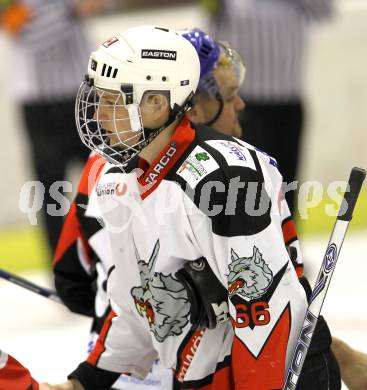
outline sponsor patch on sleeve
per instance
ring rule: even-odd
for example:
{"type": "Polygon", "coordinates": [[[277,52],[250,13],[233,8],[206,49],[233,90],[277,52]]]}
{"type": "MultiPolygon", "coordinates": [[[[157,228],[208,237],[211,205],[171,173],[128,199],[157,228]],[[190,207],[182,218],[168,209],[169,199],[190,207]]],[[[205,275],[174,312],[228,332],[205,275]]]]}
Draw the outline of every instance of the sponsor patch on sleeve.
{"type": "Polygon", "coordinates": [[[215,149],[220,153],[221,153],[227,162],[229,166],[242,166],[256,171],[255,164],[251,155],[248,149],[244,146],[242,146],[237,143],[232,141],[222,140],[211,140],[205,142],[215,149]]]}
{"type": "Polygon", "coordinates": [[[191,188],[195,188],[198,183],[206,176],[219,168],[218,164],[214,159],[206,150],[199,146],[196,146],[195,148],[178,169],[177,174],[183,178],[190,186],[191,188]]]}

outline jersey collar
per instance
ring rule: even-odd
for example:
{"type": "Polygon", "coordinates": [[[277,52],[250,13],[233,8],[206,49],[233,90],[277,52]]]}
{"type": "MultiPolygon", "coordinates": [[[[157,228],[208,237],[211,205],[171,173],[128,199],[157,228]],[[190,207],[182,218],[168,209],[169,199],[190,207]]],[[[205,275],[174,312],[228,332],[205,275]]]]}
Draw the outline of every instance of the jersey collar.
{"type": "Polygon", "coordinates": [[[180,158],[195,138],[195,131],[192,127],[188,119],[185,117],[180,123],[173,134],[170,140],[157,157],[145,172],[144,174],[139,177],[138,181],[141,187],[142,187],[141,194],[142,199],[144,199],[157,188],[160,183],[170,171],[173,166],[180,158]]]}

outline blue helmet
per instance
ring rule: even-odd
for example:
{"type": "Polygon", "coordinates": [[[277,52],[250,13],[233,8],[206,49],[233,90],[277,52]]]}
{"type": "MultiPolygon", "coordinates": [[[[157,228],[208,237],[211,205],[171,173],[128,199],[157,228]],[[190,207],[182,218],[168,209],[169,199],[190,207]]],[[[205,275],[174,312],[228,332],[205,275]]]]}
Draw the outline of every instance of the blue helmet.
{"type": "Polygon", "coordinates": [[[193,29],[188,31],[183,32],[182,36],[192,43],[198,54],[200,62],[200,79],[198,87],[198,92],[206,92],[214,96],[218,91],[218,87],[214,79],[211,74],[219,58],[221,50],[219,44],[211,37],[200,29],[193,29]]]}

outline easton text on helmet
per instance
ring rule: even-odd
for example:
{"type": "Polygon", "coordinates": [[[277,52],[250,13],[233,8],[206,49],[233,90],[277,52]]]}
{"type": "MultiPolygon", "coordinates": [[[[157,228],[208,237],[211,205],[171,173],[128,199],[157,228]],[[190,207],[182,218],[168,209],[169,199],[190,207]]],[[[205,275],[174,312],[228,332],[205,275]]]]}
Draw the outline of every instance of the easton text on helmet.
{"type": "Polygon", "coordinates": [[[156,59],[171,60],[176,61],[177,53],[176,51],[164,50],[156,50],[146,49],[142,49],[141,53],[141,57],[144,58],[151,58],[156,59]]]}

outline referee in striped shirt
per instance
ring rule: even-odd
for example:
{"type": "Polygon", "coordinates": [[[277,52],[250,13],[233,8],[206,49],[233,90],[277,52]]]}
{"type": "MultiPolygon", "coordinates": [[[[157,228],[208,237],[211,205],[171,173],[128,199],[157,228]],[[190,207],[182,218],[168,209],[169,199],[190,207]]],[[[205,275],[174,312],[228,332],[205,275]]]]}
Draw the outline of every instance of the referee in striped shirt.
{"type": "Polygon", "coordinates": [[[31,155],[37,177],[45,187],[43,206],[46,230],[51,250],[55,249],[62,225],[61,193],[63,189],[58,184],[51,187],[54,182],[65,180],[66,168],[72,159],[85,160],[88,155],[87,149],[82,146],[75,127],[74,110],[76,92],[85,71],[85,64],[89,58],[90,48],[81,17],[100,11],[107,0],[25,0],[11,1],[3,1],[0,11],[2,17],[1,28],[7,32],[10,39],[10,59],[9,76],[13,98],[20,106],[30,146],[31,155]],[[60,211],[57,216],[52,210],[60,211]]]}
{"type": "MultiPolygon", "coordinates": [[[[332,0],[223,0],[217,3],[217,13],[212,24],[213,35],[216,39],[227,40],[236,48],[244,59],[247,69],[246,80],[240,92],[247,106],[240,119],[243,130],[243,139],[276,158],[285,182],[292,183],[296,178],[303,121],[303,89],[305,58],[310,23],[327,18],[332,15],[332,0]]],[[[285,195],[292,212],[295,208],[293,190],[285,195]]]]}

